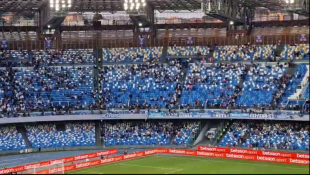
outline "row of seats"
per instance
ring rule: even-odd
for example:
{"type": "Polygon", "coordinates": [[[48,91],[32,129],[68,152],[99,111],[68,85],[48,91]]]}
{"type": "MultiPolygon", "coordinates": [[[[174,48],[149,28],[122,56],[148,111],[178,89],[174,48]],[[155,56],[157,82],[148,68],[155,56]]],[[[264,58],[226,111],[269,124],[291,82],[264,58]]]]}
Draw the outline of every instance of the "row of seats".
{"type": "Polygon", "coordinates": [[[248,73],[245,78],[242,88],[242,92],[237,99],[236,102],[238,105],[246,107],[251,107],[255,105],[262,106],[268,105],[270,104],[274,94],[277,90],[280,84],[281,84],[280,79],[286,71],[288,69],[284,66],[276,65],[269,66],[263,65],[259,65],[255,67],[252,66],[248,72],[248,73]]]}
{"type": "MultiPolygon", "coordinates": [[[[93,49],[67,49],[69,50],[57,51],[53,50],[45,51],[41,50],[39,51],[25,51],[13,50],[0,52],[0,60],[5,58],[22,59],[32,59],[43,60],[52,63],[61,64],[84,63],[94,63],[93,49]]],[[[275,55],[276,45],[251,46],[241,45],[239,46],[217,46],[213,48],[214,51],[213,56],[214,60],[224,61],[235,60],[244,60],[267,59],[275,55]]],[[[131,47],[127,48],[104,48],[102,53],[103,59],[103,63],[120,62],[140,62],[157,61],[161,59],[162,47],[131,47]]],[[[285,45],[283,50],[280,55],[280,59],[286,60],[297,59],[309,59],[309,44],[300,44],[298,45],[285,45]],[[295,53],[299,53],[296,57],[295,53]]],[[[210,52],[211,48],[204,46],[188,46],[184,47],[178,46],[170,47],[169,46],[167,56],[185,56],[208,55],[210,52]]]]}
{"type": "Polygon", "coordinates": [[[117,48],[103,49],[103,63],[118,62],[147,62],[156,60],[160,60],[162,52],[162,47],[139,47],[135,48],[132,47],[128,48],[117,48]]]}
{"type": "MultiPolygon", "coordinates": [[[[287,86],[284,92],[280,102],[281,105],[285,105],[289,102],[289,98],[293,96],[296,92],[297,89],[301,89],[301,85],[302,81],[303,80],[305,76],[307,71],[308,71],[307,64],[299,64],[295,73],[286,85],[288,85],[287,86]]],[[[295,98],[295,99],[296,100],[298,97],[295,98]]]]}
{"type": "Polygon", "coordinates": [[[5,104],[0,100],[0,111],[3,111],[8,114],[11,112],[20,112],[42,110],[45,112],[51,110],[55,112],[59,110],[59,106],[63,110],[70,111],[77,109],[87,109],[93,105],[94,105],[98,94],[95,93],[93,85],[93,67],[91,66],[74,67],[70,66],[61,67],[55,66],[47,67],[43,66],[38,68],[24,67],[13,69],[7,72],[7,76],[13,79],[10,81],[6,81],[10,88],[7,88],[5,92],[7,96],[5,104]]]}
{"type": "Polygon", "coordinates": [[[175,93],[175,89],[178,82],[180,82],[180,75],[181,69],[179,64],[172,65],[150,64],[146,64],[142,65],[130,65],[108,66],[104,67],[101,74],[103,80],[101,82],[104,94],[104,96],[107,106],[112,107],[120,107],[125,104],[132,103],[145,103],[149,105],[155,106],[164,107],[172,101],[175,93]]]}
{"type": "Polygon", "coordinates": [[[26,125],[26,133],[29,140],[33,148],[49,148],[53,147],[84,146],[95,146],[95,123],[80,123],[78,124],[68,123],[62,131],[57,130],[56,125],[52,124],[26,125]]]}
{"type": "Polygon", "coordinates": [[[202,104],[207,102],[207,105],[213,105],[218,104],[218,101],[224,104],[228,104],[232,98],[235,93],[236,87],[240,80],[241,76],[245,70],[245,66],[236,64],[224,65],[217,65],[213,66],[213,65],[202,64],[196,63],[198,64],[190,64],[189,69],[188,67],[188,72],[185,83],[185,88],[182,93],[181,102],[182,105],[194,105],[198,103],[202,104]]]}
{"type": "MultiPolygon", "coordinates": [[[[168,56],[187,56],[208,55],[210,52],[210,50],[214,50],[213,55],[214,60],[225,61],[237,60],[240,61],[245,60],[268,59],[274,56],[278,46],[276,45],[265,45],[261,46],[245,45],[241,45],[237,46],[217,46],[212,48],[205,46],[186,46],[184,47],[180,46],[168,47],[168,56]]],[[[284,60],[301,59],[309,59],[309,44],[300,44],[298,45],[285,45],[283,50],[280,55],[280,59],[284,60]],[[294,53],[298,53],[299,52],[298,56],[294,53]]]]}
{"type": "Polygon", "coordinates": [[[31,51],[23,50],[8,50],[0,51],[0,60],[3,59],[14,59],[30,61],[38,61],[41,63],[62,64],[70,64],[75,63],[73,64],[88,63],[93,63],[94,61],[93,50],[91,49],[69,49],[67,50],[58,51],[54,50],[35,50],[31,51]]]}
{"type": "Polygon", "coordinates": [[[309,123],[284,122],[280,123],[281,122],[243,122],[239,121],[233,123],[231,127],[227,132],[222,139],[219,144],[221,146],[238,146],[250,148],[255,147],[263,148],[268,149],[272,148],[275,149],[284,149],[297,150],[295,149],[304,150],[309,150],[309,123]]]}
{"type": "Polygon", "coordinates": [[[197,135],[200,124],[199,122],[141,122],[126,122],[124,123],[107,123],[103,124],[101,132],[104,139],[104,144],[108,146],[117,145],[169,145],[171,142],[176,145],[186,145],[190,143],[197,135]]]}
{"type": "Polygon", "coordinates": [[[1,126],[0,129],[0,151],[15,150],[19,150],[24,149],[26,148],[26,144],[21,134],[21,133],[18,132],[15,126],[1,126]]]}

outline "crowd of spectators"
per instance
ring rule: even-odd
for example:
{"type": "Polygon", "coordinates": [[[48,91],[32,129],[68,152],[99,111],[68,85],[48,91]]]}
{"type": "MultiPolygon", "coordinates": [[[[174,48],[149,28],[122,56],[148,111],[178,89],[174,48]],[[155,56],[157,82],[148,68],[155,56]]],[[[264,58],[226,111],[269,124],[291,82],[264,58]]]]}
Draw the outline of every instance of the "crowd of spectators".
{"type": "Polygon", "coordinates": [[[202,107],[207,106],[211,107],[218,106],[235,106],[235,100],[240,92],[239,82],[243,79],[246,73],[246,66],[240,63],[236,64],[223,64],[219,63],[211,64],[196,63],[190,65],[187,75],[181,100],[181,104],[183,107],[188,106],[198,106],[202,107]]]}
{"type": "Polygon", "coordinates": [[[309,150],[309,124],[305,122],[306,123],[294,122],[257,122],[234,122],[233,124],[220,143],[220,146],[227,146],[232,147],[232,146],[252,148],[255,147],[267,149],[287,149],[294,150],[298,149],[303,150],[309,150]]]}
{"type": "Polygon", "coordinates": [[[74,67],[69,66],[65,67],[39,66],[41,67],[27,68],[22,68],[3,70],[0,72],[0,76],[4,81],[1,82],[1,87],[5,87],[0,91],[4,93],[4,98],[0,100],[0,110],[6,117],[15,117],[21,114],[23,116],[28,116],[30,112],[36,111],[40,112],[44,115],[44,111],[52,111],[52,114],[69,114],[74,110],[80,110],[99,109],[95,102],[97,98],[97,94],[93,87],[93,83],[92,66],[74,67]]]}
{"type": "Polygon", "coordinates": [[[68,50],[4,50],[0,51],[0,66],[8,67],[31,66],[47,65],[72,64],[78,64],[93,63],[94,61],[93,50],[91,49],[70,49],[68,50]]]}
{"type": "Polygon", "coordinates": [[[26,134],[29,140],[32,147],[35,148],[46,148],[57,147],[80,146],[95,146],[95,123],[67,123],[63,129],[57,129],[56,124],[31,124],[26,126],[26,134]]]}
{"type": "Polygon", "coordinates": [[[122,123],[119,122],[115,123],[102,123],[101,135],[103,139],[105,145],[167,145],[172,143],[176,145],[184,145],[188,144],[198,133],[198,129],[201,123],[195,122],[126,122],[122,123]]]}
{"type": "Polygon", "coordinates": [[[21,134],[21,133],[18,132],[15,126],[0,126],[0,151],[15,150],[20,150],[26,148],[26,144],[21,134]]]}
{"type": "Polygon", "coordinates": [[[257,106],[264,107],[268,108],[276,105],[273,100],[274,96],[278,89],[282,84],[281,78],[284,82],[287,80],[282,78],[286,71],[288,66],[287,64],[281,64],[283,63],[275,65],[257,64],[253,64],[249,69],[244,81],[241,94],[237,98],[236,102],[239,106],[246,107],[250,107],[257,106]]]}
{"type": "Polygon", "coordinates": [[[125,108],[128,104],[132,107],[147,108],[162,108],[177,105],[177,91],[180,87],[181,79],[183,75],[182,71],[182,65],[178,63],[171,64],[171,65],[164,64],[144,63],[146,64],[134,65],[127,65],[105,66],[100,74],[102,87],[102,97],[104,98],[104,102],[108,108],[125,108]]]}

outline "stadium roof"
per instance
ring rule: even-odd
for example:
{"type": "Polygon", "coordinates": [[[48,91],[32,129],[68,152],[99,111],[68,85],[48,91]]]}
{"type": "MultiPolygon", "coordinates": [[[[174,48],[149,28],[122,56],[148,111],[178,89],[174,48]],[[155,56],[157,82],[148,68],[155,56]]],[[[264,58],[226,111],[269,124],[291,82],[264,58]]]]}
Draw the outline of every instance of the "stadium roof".
{"type": "MultiPolygon", "coordinates": [[[[107,12],[123,11],[123,0],[73,0],[71,9],[68,11],[73,12],[98,12],[109,11],[107,12]]],[[[187,10],[191,11],[201,9],[202,0],[146,0],[156,10],[162,11],[167,10],[172,10],[176,11],[181,10],[187,10]]],[[[0,0],[0,13],[7,12],[35,11],[41,8],[44,4],[48,3],[48,0],[0,0]]],[[[249,6],[258,7],[275,8],[279,8],[279,6],[285,7],[287,0],[217,0],[215,1],[221,1],[222,4],[226,3],[228,4],[232,1],[236,2],[237,1],[242,5],[249,6]]],[[[295,2],[300,1],[310,1],[308,0],[294,0],[295,2]]]]}

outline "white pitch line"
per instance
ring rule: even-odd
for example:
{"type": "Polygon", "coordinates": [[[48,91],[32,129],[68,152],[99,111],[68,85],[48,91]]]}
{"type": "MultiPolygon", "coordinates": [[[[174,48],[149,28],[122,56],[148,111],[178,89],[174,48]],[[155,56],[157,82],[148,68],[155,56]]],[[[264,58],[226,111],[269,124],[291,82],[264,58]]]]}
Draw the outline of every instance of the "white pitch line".
{"type": "Polygon", "coordinates": [[[164,174],[173,174],[177,172],[183,171],[183,169],[178,169],[180,170],[177,170],[170,172],[164,174]]]}
{"type": "MultiPolygon", "coordinates": [[[[269,162],[271,163],[270,165],[260,164],[251,163],[239,162],[233,162],[222,160],[211,160],[213,158],[211,157],[207,157],[210,158],[211,158],[211,159],[203,159],[201,156],[201,159],[192,157],[184,156],[180,155],[180,156],[175,155],[172,157],[178,158],[182,158],[192,160],[196,160],[208,162],[216,162],[225,163],[229,162],[235,164],[244,164],[257,166],[261,166],[276,167],[290,169],[300,169],[304,170],[309,168],[308,167],[302,168],[294,167],[290,167],[282,166],[272,165],[272,163],[278,163],[276,162],[269,162]]],[[[229,159],[232,160],[240,160],[238,159],[229,159]]],[[[160,156],[164,156],[166,155],[162,155],[160,156]]],[[[166,156],[169,157],[171,156],[166,156]]]]}

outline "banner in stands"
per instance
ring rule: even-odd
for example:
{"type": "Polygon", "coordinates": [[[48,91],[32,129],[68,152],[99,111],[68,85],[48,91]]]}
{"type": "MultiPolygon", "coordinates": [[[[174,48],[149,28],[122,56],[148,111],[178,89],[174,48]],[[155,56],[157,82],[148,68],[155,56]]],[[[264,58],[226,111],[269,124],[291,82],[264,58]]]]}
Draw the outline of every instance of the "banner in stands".
{"type": "Polygon", "coordinates": [[[300,34],[300,41],[307,41],[307,37],[306,34],[300,34]]]}
{"type": "Polygon", "coordinates": [[[7,48],[8,46],[8,41],[4,40],[2,40],[1,43],[1,48],[7,48]]]}
{"type": "Polygon", "coordinates": [[[45,42],[44,40],[45,46],[47,48],[52,48],[53,46],[53,40],[48,38],[45,38],[45,42]]]}
{"type": "Polygon", "coordinates": [[[256,43],[262,43],[263,41],[263,39],[262,35],[258,35],[254,38],[256,38],[256,43]]]}
{"type": "Polygon", "coordinates": [[[194,38],[192,37],[187,37],[186,39],[186,43],[189,45],[193,44],[194,42],[194,38]]]}
{"type": "Polygon", "coordinates": [[[102,119],[146,119],[147,117],[147,115],[145,114],[139,114],[141,113],[135,114],[118,114],[111,113],[109,114],[104,114],[102,115],[102,119]]]}
{"type": "Polygon", "coordinates": [[[246,113],[237,111],[225,112],[224,112],[220,110],[211,111],[211,110],[202,113],[198,111],[192,111],[188,113],[182,112],[177,113],[159,112],[152,112],[148,113],[148,118],[152,118],[154,119],[159,118],[172,119],[176,118],[189,119],[210,119],[221,118],[226,119],[224,118],[239,119],[258,119],[279,120],[294,120],[309,121],[309,115],[297,113],[296,112],[284,111],[278,111],[262,113],[246,113]]]}
{"type": "Polygon", "coordinates": [[[58,159],[41,162],[24,165],[20,166],[3,169],[0,169],[0,174],[7,174],[12,173],[25,171],[31,169],[49,165],[52,165],[61,163],[65,163],[88,159],[98,157],[110,155],[117,154],[117,149],[112,149],[110,150],[103,151],[92,153],[91,153],[69,157],[58,159]]]}
{"type": "Polygon", "coordinates": [[[145,38],[143,37],[139,37],[138,39],[138,43],[141,47],[142,46],[145,44],[145,38]]]}
{"type": "Polygon", "coordinates": [[[138,158],[151,155],[165,153],[163,154],[168,154],[189,156],[193,156],[212,157],[221,158],[236,159],[257,161],[272,162],[292,164],[309,165],[309,155],[307,154],[290,153],[282,152],[273,152],[267,151],[261,152],[254,150],[232,149],[227,148],[207,147],[199,147],[203,150],[194,151],[196,150],[187,150],[173,149],[161,148],[144,151],[108,158],[79,163],[65,166],[64,167],[60,167],[48,169],[41,171],[35,173],[38,174],[54,174],[58,172],[66,172],[94,166],[107,164],[125,160],[138,158]]]}

